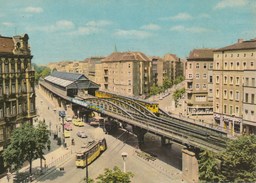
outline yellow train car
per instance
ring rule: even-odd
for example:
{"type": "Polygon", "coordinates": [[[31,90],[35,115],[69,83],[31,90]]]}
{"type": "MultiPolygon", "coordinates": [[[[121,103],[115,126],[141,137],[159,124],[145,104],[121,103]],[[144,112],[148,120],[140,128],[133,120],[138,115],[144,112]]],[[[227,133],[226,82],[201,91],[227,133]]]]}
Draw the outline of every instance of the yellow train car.
{"type": "Polygon", "coordinates": [[[143,106],[145,107],[153,113],[156,114],[160,113],[159,112],[159,104],[157,103],[147,101],[139,99],[138,99],[131,97],[123,96],[108,92],[102,91],[96,91],[95,94],[96,97],[101,98],[111,98],[115,97],[120,98],[125,98],[133,100],[137,102],[143,106]]]}
{"type": "Polygon", "coordinates": [[[94,141],[87,145],[84,149],[79,152],[76,153],[76,162],[75,162],[77,167],[79,168],[83,168],[87,166],[93,162],[96,158],[100,156],[100,154],[104,152],[107,148],[107,146],[106,139],[103,139],[99,141],[98,142],[94,141]]]}

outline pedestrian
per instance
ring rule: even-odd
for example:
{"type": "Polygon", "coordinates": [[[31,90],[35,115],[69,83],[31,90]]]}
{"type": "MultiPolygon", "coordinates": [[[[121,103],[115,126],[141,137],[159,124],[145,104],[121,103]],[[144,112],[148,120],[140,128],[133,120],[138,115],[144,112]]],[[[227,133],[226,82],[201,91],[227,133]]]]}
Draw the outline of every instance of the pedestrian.
{"type": "Polygon", "coordinates": [[[6,178],[7,176],[7,181],[9,182],[11,175],[12,174],[8,172],[6,178]]]}

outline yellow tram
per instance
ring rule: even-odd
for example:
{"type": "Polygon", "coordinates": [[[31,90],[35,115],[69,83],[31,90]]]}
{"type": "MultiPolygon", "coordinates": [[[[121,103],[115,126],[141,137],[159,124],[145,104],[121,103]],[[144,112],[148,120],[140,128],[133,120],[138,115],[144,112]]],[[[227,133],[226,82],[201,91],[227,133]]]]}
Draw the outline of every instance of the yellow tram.
{"type": "Polygon", "coordinates": [[[100,156],[100,154],[104,152],[107,148],[107,145],[105,137],[104,139],[97,141],[99,142],[94,141],[90,142],[87,146],[83,147],[83,149],[81,151],[76,153],[76,165],[78,168],[82,168],[86,167],[86,163],[88,165],[93,162],[96,158],[100,156]],[[87,163],[86,161],[87,158],[87,163]]]}
{"type": "Polygon", "coordinates": [[[125,98],[136,101],[137,102],[143,106],[145,107],[153,113],[156,114],[160,113],[159,112],[159,104],[154,102],[151,102],[135,98],[131,97],[123,96],[115,94],[110,92],[100,91],[99,90],[95,92],[95,96],[99,98],[112,98],[116,97],[118,98],[122,98],[126,99],[125,98]]]}

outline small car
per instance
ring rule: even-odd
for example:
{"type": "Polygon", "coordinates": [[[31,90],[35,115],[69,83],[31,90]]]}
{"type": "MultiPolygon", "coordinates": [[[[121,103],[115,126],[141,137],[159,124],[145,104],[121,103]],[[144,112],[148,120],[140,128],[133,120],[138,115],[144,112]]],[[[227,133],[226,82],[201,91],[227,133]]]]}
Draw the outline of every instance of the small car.
{"type": "Polygon", "coordinates": [[[72,131],[72,125],[69,123],[65,123],[64,125],[64,129],[68,131],[72,131]]]}
{"type": "Polygon", "coordinates": [[[77,134],[77,136],[83,138],[87,138],[87,136],[85,132],[83,131],[78,131],[77,134]]]}
{"type": "Polygon", "coordinates": [[[66,118],[66,122],[72,122],[72,117],[67,116],[66,118]]]}
{"type": "Polygon", "coordinates": [[[64,130],[64,137],[67,138],[71,137],[71,132],[66,130],[64,130]]]}

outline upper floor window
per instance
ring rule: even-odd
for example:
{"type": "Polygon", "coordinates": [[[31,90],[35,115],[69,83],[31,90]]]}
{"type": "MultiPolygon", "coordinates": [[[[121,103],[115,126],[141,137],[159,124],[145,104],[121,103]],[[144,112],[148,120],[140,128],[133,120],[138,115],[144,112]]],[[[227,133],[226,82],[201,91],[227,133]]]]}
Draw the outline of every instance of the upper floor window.
{"type": "MultiPolygon", "coordinates": [[[[209,65],[209,69],[213,69],[213,63],[210,63],[209,65]]],[[[218,63],[217,62],[217,64],[218,64],[218,63]]]]}
{"type": "Polygon", "coordinates": [[[200,88],[200,84],[196,84],[196,89],[199,89],[200,88]]]}
{"type": "Polygon", "coordinates": [[[209,76],[209,82],[212,83],[213,81],[212,76],[209,76]]]}
{"type": "Polygon", "coordinates": [[[229,99],[232,100],[233,100],[233,91],[231,89],[229,92],[229,99]]]}
{"type": "Polygon", "coordinates": [[[224,90],[224,99],[227,99],[227,90],[224,90]]]}
{"type": "Polygon", "coordinates": [[[252,78],[252,86],[255,87],[255,78],[252,78]]]}
{"type": "Polygon", "coordinates": [[[239,85],[240,83],[240,78],[238,77],[236,77],[236,85],[239,85]]]}
{"type": "Polygon", "coordinates": [[[199,63],[196,63],[196,68],[199,68],[199,63]]]}
{"type": "Polygon", "coordinates": [[[197,80],[198,78],[199,80],[200,76],[197,72],[196,77],[197,80]]]}
{"type": "Polygon", "coordinates": [[[224,63],[224,68],[227,69],[227,62],[224,63]]]}
{"type": "Polygon", "coordinates": [[[224,76],[224,84],[227,84],[227,76],[224,76]]]}
{"type": "Polygon", "coordinates": [[[192,73],[191,75],[190,73],[188,76],[189,79],[192,79],[193,77],[192,73]]]}
{"type": "Polygon", "coordinates": [[[243,66],[245,70],[246,67],[246,62],[243,62],[243,66]]]}
{"type": "Polygon", "coordinates": [[[219,98],[219,91],[220,90],[216,89],[216,98],[219,98]]]}
{"type": "Polygon", "coordinates": [[[233,84],[233,77],[231,75],[230,80],[230,84],[233,84]]]}
{"type": "Polygon", "coordinates": [[[216,76],[216,83],[219,83],[219,76],[216,76]]]}
{"type": "Polygon", "coordinates": [[[235,100],[239,101],[240,97],[239,91],[236,91],[235,100]]]}
{"type": "Polygon", "coordinates": [[[203,75],[203,79],[207,79],[207,74],[205,72],[203,75]]]}
{"type": "Polygon", "coordinates": [[[207,64],[205,62],[203,67],[206,69],[207,68],[207,64]]]}
{"type": "Polygon", "coordinates": [[[220,68],[219,63],[218,61],[216,65],[217,69],[219,69],[220,68]]]}
{"type": "Polygon", "coordinates": [[[230,65],[231,69],[233,69],[233,62],[231,62],[230,65]]]}

